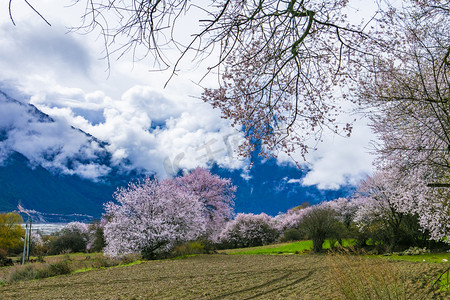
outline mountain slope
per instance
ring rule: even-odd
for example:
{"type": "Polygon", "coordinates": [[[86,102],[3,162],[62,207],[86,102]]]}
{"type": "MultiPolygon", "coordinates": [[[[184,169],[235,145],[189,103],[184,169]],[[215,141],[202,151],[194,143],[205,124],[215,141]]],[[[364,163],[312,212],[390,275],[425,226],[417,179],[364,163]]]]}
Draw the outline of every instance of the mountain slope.
{"type": "Polygon", "coordinates": [[[111,184],[95,183],[91,181],[82,179],[75,175],[70,176],[58,175],[54,175],[47,170],[39,166],[32,169],[29,165],[27,159],[22,155],[18,153],[14,153],[3,167],[0,167],[0,211],[11,211],[17,209],[17,205],[20,204],[24,207],[38,211],[43,213],[43,219],[47,221],[55,221],[62,218],[52,214],[60,214],[64,215],[77,214],[86,214],[96,217],[100,216],[102,209],[102,204],[107,201],[111,200],[115,187],[111,184]]]}
{"type": "Polygon", "coordinates": [[[21,102],[12,98],[0,90],[0,211],[11,211],[17,209],[18,203],[27,209],[40,212],[35,216],[42,221],[64,221],[71,218],[75,219],[95,217],[100,218],[103,203],[112,199],[112,195],[118,186],[124,185],[132,178],[136,176],[135,172],[129,172],[126,160],[117,165],[112,164],[112,156],[107,149],[107,144],[86,133],[63,122],[55,120],[32,105],[21,102]]]}

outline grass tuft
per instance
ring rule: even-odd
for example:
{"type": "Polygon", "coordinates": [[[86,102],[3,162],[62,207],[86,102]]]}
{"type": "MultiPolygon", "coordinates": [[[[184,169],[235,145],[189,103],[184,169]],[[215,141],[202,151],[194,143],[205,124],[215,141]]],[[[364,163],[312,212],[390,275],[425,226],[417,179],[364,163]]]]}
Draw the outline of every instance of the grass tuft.
{"type": "Polygon", "coordinates": [[[73,271],[67,261],[60,261],[60,262],[48,264],[29,264],[22,266],[16,266],[10,274],[8,281],[11,283],[21,281],[29,280],[46,278],[60,275],[69,274],[73,271]]]}
{"type": "Polygon", "coordinates": [[[347,250],[342,250],[328,256],[326,256],[331,267],[332,276],[332,280],[337,289],[345,299],[358,300],[382,299],[405,300],[411,299],[408,294],[408,290],[405,284],[405,280],[396,268],[395,264],[389,262],[385,260],[374,260],[352,252],[347,250]]]}

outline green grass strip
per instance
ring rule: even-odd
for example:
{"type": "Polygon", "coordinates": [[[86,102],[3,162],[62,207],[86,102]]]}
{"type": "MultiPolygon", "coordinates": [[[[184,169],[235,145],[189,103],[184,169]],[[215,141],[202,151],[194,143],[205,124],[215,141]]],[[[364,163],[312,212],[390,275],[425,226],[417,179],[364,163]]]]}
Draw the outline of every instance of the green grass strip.
{"type": "MultiPolygon", "coordinates": [[[[278,254],[287,254],[304,253],[312,249],[314,243],[310,240],[305,240],[307,241],[302,241],[286,243],[275,244],[263,246],[224,250],[220,252],[230,254],[247,254],[251,255],[262,254],[267,254],[271,255],[278,254]]],[[[343,239],[343,246],[346,247],[354,244],[356,242],[353,240],[349,240],[343,239]]],[[[330,248],[330,241],[326,240],[322,248],[326,249],[330,248]]]]}

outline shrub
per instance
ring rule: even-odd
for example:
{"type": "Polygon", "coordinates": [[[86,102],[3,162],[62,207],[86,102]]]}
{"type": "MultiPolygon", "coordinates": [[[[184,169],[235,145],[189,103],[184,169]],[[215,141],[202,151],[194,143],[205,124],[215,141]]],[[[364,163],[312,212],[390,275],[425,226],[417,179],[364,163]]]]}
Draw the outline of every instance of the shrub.
{"type": "Polygon", "coordinates": [[[46,267],[42,268],[38,268],[37,270],[36,279],[51,277],[60,275],[69,274],[72,272],[71,268],[68,262],[66,261],[59,261],[61,262],[51,263],[53,264],[43,265],[46,267]]]}
{"type": "Polygon", "coordinates": [[[67,261],[61,261],[56,263],[48,264],[27,264],[23,266],[18,266],[14,271],[10,273],[9,282],[13,282],[29,280],[46,278],[60,275],[69,274],[72,272],[70,265],[67,261]]]}
{"type": "Polygon", "coordinates": [[[10,274],[9,278],[9,282],[13,282],[29,280],[35,279],[37,275],[37,271],[34,265],[32,264],[26,264],[28,265],[18,267],[10,274]]]}
{"type": "Polygon", "coordinates": [[[296,241],[303,240],[305,237],[305,235],[295,228],[292,228],[285,231],[284,231],[283,235],[280,240],[282,242],[296,241]]]}
{"type": "Polygon", "coordinates": [[[0,248],[0,267],[7,266],[12,266],[13,264],[12,260],[11,259],[7,257],[8,252],[4,249],[0,248]]]}
{"type": "Polygon", "coordinates": [[[65,252],[65,253],[70,252],[85,252],[87,244],[87,232],[83,232],[82,230],[75,228],[64,228],[56,235],[55,239],[50,242],[49,246],[49,250],[50,254],[59,254],[65,252]]]}
{"type": "MultiPolygon", "coordinates": [[[[49,265],[48,268],[48,269],[50,276],[55,276],[59,275],[70,274],[72,270],[68,262],[66,261],[63,261],[55,263],[49,265]]],[[[42,278],[44,277],[39,277],[42,278]]]]}
{"type": "Polygon", "coordinates": [[[312,239],[313,243],[313,252],[322,252],[322,246],[325,241],[325,239],[329,238],[337,240],[341,240],[341,234],[345,229],[342,223],[338,221],[336,213],[333,209],[325,207],[317,207],[309,210],[300,222],[299,229],[304,232],[308,238],[312,239]]]}
{"type": "Polygon", "coordinates": [[[118,265],[120,264],[120,259],[117,257],[111,258],[113,257],[103,256],[104,255],[97,257],[97,258],[94,263],[94,267],[97,268],[105,268],[118,265]]]}
{"type": "Polygon", "coordinates": [[[137,254],[129,254],[125,255],[124,254],[121,258],[120,256],[120,264],[129,264],[137,261],[141,259],[141,256],[137,254]]]}
{"type": "Polygon", "coordinates": [[[192,241],[186,243],[175,246],[174,251],[173,249],[172,255],[175,257],[188,255],[199,254],[203,254],[207,253],[207,251],[204,244],[198,241],[192,241]]]}

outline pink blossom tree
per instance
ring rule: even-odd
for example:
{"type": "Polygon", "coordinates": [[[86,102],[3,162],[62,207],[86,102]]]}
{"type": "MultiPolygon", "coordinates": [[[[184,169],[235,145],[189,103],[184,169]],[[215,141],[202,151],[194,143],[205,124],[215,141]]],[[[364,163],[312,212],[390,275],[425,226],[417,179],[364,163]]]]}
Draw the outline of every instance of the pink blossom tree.
{"type": "Polygon", "coordinates": [[[297,228],[298,228],[301,221],[306,214],[311,208],[312,207],[305,207],[307,208],[295,209],[290,209],[285,213],[278,214],[278,215],[274,217],[274,220],[276,228],[281,232],[283,232],[290,229],[297,228]]]}
{"type": "Polygon", "coordinates": [[[356,212],[354,220],[363,232],[370,232],[376,230],[381,238],[385,237],[391,251],[395,247],[401,237],[409,234],[410,238],[418,242],[429,234],[430,238],[436,240],[447,241],[450,234],[449,212],[448,200],[450,195],[445,188],[437,189],[427,186],[427,176],[418,169],[407,170],[394,166],[386,166],[362,182],[358,191],[359,199],[362,203],[356,212]],[[420,231],[424,233],[421,236],[420,231]]]}
{"type": "Polygon", "coordinates": [[[178,187],[172,180],[157,181],[148,178],[136,183],[130,183],[128,187],[120,189],[115,195],[116,203],[110,202],[105,205],[105,215],[108,221],[104,227],[104,232],[106,244],[105,253],[115,256],[131,253],[140,253],[146,258],[152,258],[159,253],[168,252],[176,243],[195,239],[205,231],[205,219],[202,204],[194,194],[178,187]]]}
{"type": "Polygon", "coordinates": [[[413,1],[406,11],[391,10],[391,15],[386,15],[386,27],[390,28],[390,34],[383,39],[395,39],[403,42],[390,45],[391,50],[371,59],[365,72],[361,72],[360,81],[358,88],[360,100],[372,111],[372,128],[381,141],[377,148],[381,159],[391,161],[387,164],[397,164],[408,168],[425,167],[433,168],[440,173],[450,171],[450,108],[449,104],[450,94],[449,68],[450,64],[449,55],[450,36],[447,31],[450,26],[449,12],[450,8],[448,1],[413,1]]]}
{"type": "Polygon", "coordinates": [[[202,213],[206,222],[205,227],[204,238],[213,242],[217,241],[217,238],[227,221],[229,221],[233,216],[234,211],[233,208],[234,204],[233,200],[236,189],[232,184],[230,179],[225,179],[213,174],[208,170],[201,168],[197,168],[181,177],[179,177],[174,179],[176,185],[177,184],[187,192],[193,194],[200,202],[202,206],[202,213]]]}
{"type": "Polygon", "coordinates": [[[238,213],[235,218],[227,223],[220,235],[219,240],[224,243],[232,247],[244,247],[259,246],[275,242],[279,235],[279,232],[276,228],[273,218],[264,213],[256,215],[251,213],[248,214],[238,213]]]}
{"type": "Polygon", "coordinates": [[[361,72],[358,90],[360,99],[371,112],[372,127],[380,142],[376,144],[376,151],[379,156],[377,173],[364,184],[371,191],[367,194],[373,203],[361,210],[359,219],[368,221],[373,217],[385,215],[387,220],[394,221],[388,215],[416,215],[423,231],[428,231],[433,239],[447,241],[450,234],[449,225],[450,206],[449,202],[450,194],[450,112],[449,51],[450,37],[448,30],[450,23],[449,13],[450,7],[448,1],[433,0],[423,1],[405,1],[405,9],[401,10],[391,7],[383,12],[385,28],[389,34],[379,38],[398,41],[389,46],[383,54],[372,58],[365,71],[361,72]],[[382,211],[389,212],[386,216],[382,211]]]}
{"type": "Polygon", "coordinates": [[[390,248],[391,252],[397,244],[404,215],[404,214],[396,209],[396,202],[402,195],[396,187],[398,186],[398,181],[384,173],[379,172],[363,181],[359,188],[359,200],[365,204],[359,208],[355,215],[354,219],[361,231],[368,235],[372,236],[376,235],[376,239],[380,239],[390,248]]]}
{"type": "Polygon", "coordinates": [[[80,233],[85,235],[88,234],[89,229],[87,224],[85,223],[75,221],[67,224],[60,230],[65,231],[75,231],[80,232],[80,233]]]}

